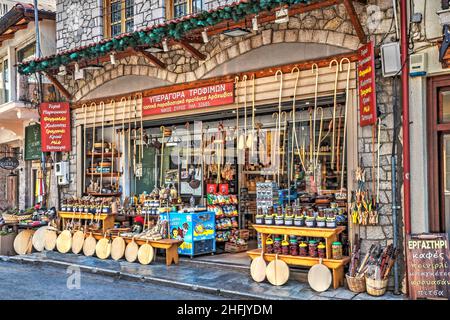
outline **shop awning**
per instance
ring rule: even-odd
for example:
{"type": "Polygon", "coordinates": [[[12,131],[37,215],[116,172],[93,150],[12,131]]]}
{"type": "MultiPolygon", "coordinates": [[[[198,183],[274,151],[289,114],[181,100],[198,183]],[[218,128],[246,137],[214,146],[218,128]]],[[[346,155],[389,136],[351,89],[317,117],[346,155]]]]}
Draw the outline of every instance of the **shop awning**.
{"type": "Polygon", "coordinates": [[[147,27],[131,33],[126,33],[110,39],[105,39],[99,42],[65,51],[46,57],[23,63],[18,66],[19,74],[31,74],[37,72],[44,72],[49,76],[59,72],[59,67],[63,65],[72,69],[76,62],[80,67],[107,62],[110,54],[114,52],[119,60],[130,55],[139,54],[145,56],[151,63],[165,69],[165,64],[149,52],[144,50],[151,47],[162,48],[162,42],[166,41],[167,45],[179,45],[199,60],[203,60],[206,56],[190,44],[202,41],[201,32],[206,31],[211,36],[231,29],[251,27],[251,18],[258,14],[258,23],[268,23],[275,20],[275,12],[282,7],[289,7],[289,16],[343,3],[349,13],[350,19],[362,43],[366,43],[366,38],[356,14],[352,0],[324,0],[320,1],[304,0],[242,0],[237,2],[211,10],[173,20],[160,24],[147,27]]]}
{"type": "MultiPolygon", "coordinates": [[[[0,45],[6,40],[13,39],[16,32],[27,28],[29,22],[34,21],[34,6],[30,4],[21,3],[17,3],[13,8],[0,18],[0,45]]],[[[48,7],[39,7],[38,14],[40,20],[44,19],[51,20],[55,20],[57,14],[48,7]]]]}

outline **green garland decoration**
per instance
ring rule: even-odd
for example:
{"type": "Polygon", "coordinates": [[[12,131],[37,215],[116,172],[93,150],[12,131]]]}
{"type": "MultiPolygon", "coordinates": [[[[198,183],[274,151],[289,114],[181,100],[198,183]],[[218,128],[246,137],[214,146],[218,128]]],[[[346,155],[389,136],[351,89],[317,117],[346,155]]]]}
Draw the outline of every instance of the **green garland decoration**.
{"type": "Polygon", "coordinates": [[[49,68],[57,68],[62,65],[66,65],[86,59],[94,59],[107,54],[113,51],[119,52],[124,51],[128,48],[135,48],[138,46],[147,45],[151,46],[161,42],[165,38],[181,39],[185,34],[194,29],[199,28],[213,26],[225,20],[231,19],[236,22],[240,21],[248,15],[253,15],[265,11],[269,11],[283,5],[289,5],[301,3],[308,3],[312,0],[250,0],[233,6],[227,6],[219,10],[208,12],[205,11],[193,17],[176,23],[172,22],[162,26],[146,31],[142,30],[134,32],[130,35],[122,36],[120,39],[116,38],[111,39],[106,42],[95,44],[69,54],[56,55],[44,60],[25,63],[18,65],[18,73],[26,75],[45,70],[49,68]]]}

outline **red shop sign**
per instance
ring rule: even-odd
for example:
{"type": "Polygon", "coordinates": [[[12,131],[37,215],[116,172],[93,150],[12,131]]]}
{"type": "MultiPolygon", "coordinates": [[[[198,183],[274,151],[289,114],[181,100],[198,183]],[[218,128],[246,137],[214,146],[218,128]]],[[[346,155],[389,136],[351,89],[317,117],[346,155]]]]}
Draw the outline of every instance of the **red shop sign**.
{"type": "Polygon", "coordinates": [[[57,102],[53,103],[40,103],[41,123],[41,138],[42,142],[41,147],[43,152],[67,152],[71,150],[71,134],[70,111],[70,107],[69,103],[63,102],[57,102]]]}
{"type": "Polygon", "coordinates": [[[358,88],[360,112],[360,126],[372,125],[376,123],[377,119],[376,96],[375,68],[374,57],[374,46],[373,42],[370,42],[359,49],[358,74],[358,88]]]}
{"type": "Polygon", "coordinates": [[[234,82],[229,82],[227,83],[212,85],[204,87],[189,89],[181,91],[160,94],[143,98],[143,115],[152,115],[169,113],[223,105],[234,103],[234,82]]]}

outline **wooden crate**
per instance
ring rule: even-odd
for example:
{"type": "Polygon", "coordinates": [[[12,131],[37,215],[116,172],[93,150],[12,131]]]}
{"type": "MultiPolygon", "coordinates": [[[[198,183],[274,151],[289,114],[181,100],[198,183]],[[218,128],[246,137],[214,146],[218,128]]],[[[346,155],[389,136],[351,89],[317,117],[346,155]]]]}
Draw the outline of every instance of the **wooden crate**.
{"type": "Polygon", "coordinates": [[[247,229],[239,229],[239,238],[244,239],[242,240],[247,240],[249,239],[249,235],[250,231],[247,229]]]}
{"type": "Polygon", "coordinates": [[[225,252],[236,253],[237,253],[249,250],[248,249],[248,244],[243,245],[239,245],[234,243],[228,242],[226,242],[225,247],[225,252]]]}

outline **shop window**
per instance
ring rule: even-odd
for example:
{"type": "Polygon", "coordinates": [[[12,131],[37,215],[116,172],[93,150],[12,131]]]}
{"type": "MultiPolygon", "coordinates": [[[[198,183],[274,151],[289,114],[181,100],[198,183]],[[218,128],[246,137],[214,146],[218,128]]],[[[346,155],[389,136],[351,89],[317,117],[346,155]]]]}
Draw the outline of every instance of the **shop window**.
{"type": "Polygon", "coordinates": [[[36,45],[35,42],[33,42],[18,50],[17,51],[17,62],[20,63],[27,60],[33,59],[35,56],[36,49],[36,45]]]}
{"type": "Polygon", "coordinates": [[[10,96],[10,91],[9,72],[8,59],[0,59],[0,104],[4,103],[9,102],[10,96]]]}
{"type": "Polygon", "coordinates": [[[203,11],[203,0],[166,0],[166,19],[172,19],[182,17],[191,14],[197,13],[203,11]]]}
{"type": "Polygon", "coordinates": [[[104,23],[105,37],[108,38],[116,36],[123,33],[132,32],[134,29],[134,0],[104,0],[104,23]]]}

